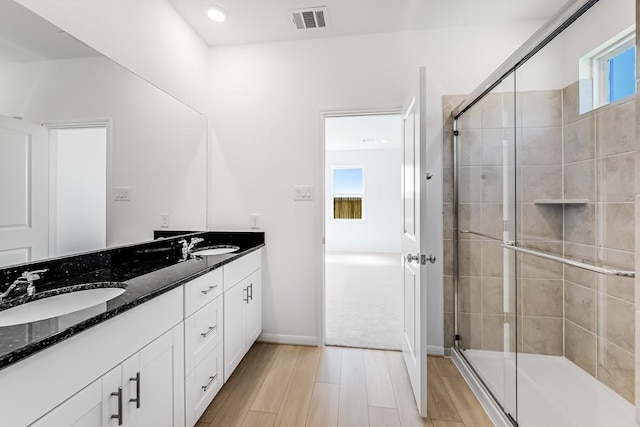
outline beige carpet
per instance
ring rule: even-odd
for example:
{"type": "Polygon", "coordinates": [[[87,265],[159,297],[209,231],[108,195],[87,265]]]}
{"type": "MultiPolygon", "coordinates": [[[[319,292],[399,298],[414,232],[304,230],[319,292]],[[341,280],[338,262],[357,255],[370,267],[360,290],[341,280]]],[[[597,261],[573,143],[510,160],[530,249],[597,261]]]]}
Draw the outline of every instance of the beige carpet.
{"type": "Polygon", "coordinates": [[[401,350],[402,326],[401,257],[399,253],[361,253],[327,252],[326,260],[326,344],[330,345],[395,350],[401,350]]]}

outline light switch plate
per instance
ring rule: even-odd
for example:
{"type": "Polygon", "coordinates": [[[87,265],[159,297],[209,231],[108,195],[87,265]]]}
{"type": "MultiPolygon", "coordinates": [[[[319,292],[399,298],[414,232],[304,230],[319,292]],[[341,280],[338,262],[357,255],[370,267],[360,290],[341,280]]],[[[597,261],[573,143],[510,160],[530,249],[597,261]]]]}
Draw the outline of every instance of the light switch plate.
{"type": "Polygon", "coordinates": [[[294,188],[294,201],[313,201],[313,186],[305,185],[295,185],[294,188]]]}
{"type": "Polygon", "coordinates": [[[250,228],[253,229],[259,229],[260,227],[260,215],[258,214],[251,214],[250,217],[250,228]]]}
{"type": "Polygon", "coordinates": [[[130,187],[115,187],[114,192],[114,200],[117,201],[130,201],[131,199],[131,191],[130,187]]]}
{"type": "Polygon", "coordinates": [[[163,228],[168,228],[170,225],[170,217],[169,213],[161,213],[160,216],[160,226],[163,228]]]}

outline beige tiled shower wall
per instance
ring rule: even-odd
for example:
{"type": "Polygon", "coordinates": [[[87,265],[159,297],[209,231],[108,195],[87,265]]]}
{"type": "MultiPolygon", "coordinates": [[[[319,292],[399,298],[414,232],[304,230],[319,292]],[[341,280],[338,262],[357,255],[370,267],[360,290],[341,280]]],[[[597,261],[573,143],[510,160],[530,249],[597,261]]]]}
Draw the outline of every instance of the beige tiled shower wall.
{"type": "MultiPolygon", "coordinates": [[[[501,109],[514,111],[505,101],[514,98],[504,94],[490,94],[462,117],[460,139],[466,148],[458,160],[460,168],[459,212],[461,229],[471,229],[499,238],[502,230],[502,159],[495,153],[505,135],[516,133],[517,141],[517,204],[518,243],[523,246],[587,262],[629,270],[634,267],[635,100],[625,100],[582,115],[577,112],[578,87],[576,83],[562,90],[519,92],[516,97],[516,130],[500,131],[501,109]],[[587,199],[588,203],[572,205],[538,203],[542,199],[570,199],[587,199]]],[[[530,353],[564,356],[632,402],[634,398],[634,294],[633,279],[600,275],[531,256],[520,256],[518,262],[517,300],[518,318],[517,350],[530,353]]],[[[460,242],[459,329],[464,349],[503,350],[503,324],[514,320],[503,313],[502,252],[497,242],[466,234],[460,242]]],[[[443,100],[444,124],[444,262],[444,324],[445,348],[453,345],[454,304],[453,299],[453,139],[450,112],[465,96],[446,96],[443,100]]]]}
{"type": "MultiPolygon", "coordinates": [[[[564,183],[564,197],[572,199],[587,199],[588,204],[566,205],[564,209],[564,253],[566,257],[594,264],[626,270],[634,270],[635,250],[635,98],[628,98],[584,114],[578,112],[579,81],[563,89],[564,183]]],[[[633,279],[593,273],[573,267],[564,266],[565,356],[628,400],[634,403],[634,387],[635,332],[634,311],[635,293],[633,279]]]]}

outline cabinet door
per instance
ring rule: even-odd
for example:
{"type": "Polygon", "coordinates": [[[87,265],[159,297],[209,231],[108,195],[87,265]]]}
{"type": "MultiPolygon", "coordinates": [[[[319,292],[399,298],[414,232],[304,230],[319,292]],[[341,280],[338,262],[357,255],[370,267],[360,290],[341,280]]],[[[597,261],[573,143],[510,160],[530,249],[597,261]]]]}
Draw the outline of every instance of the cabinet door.
{"type": "Polygon", "coordinates": [[[262,282],[261,269],[259,269],[253,273],[242,283],[248,283],[249,302],[245,307],[245,346],[245,353],[251,347],[262,331],[262,282]]]}
{"type": "Polygon", "coordinates": [[[126,425],[144,427],[150,426],[159,427],[173,427],[182,426],[184,422],[184,375],[182,367],[183,363],[182,324],[154,341],[139,352],[123,363],[123,382],[125,390],[125,397],[127,421],[126,425]]]}
{"type": "Polygon", "coordinates": [[[244,333],[244,313],[247,296],[247,289],[243,282],[241,282],[224,293],[224,381],[226,382],[229,377],[241,360],[244,355],[245,350],[244,346],[245,342],[244,333]]]}
{"type": "Polygon", "coordinates": [[[101,380],[97,380],[46,415],[34,423],[31,427],[58,427],[62,426],[85,427],[99,427],[101,424],[102,402],[102,393],[101,380]]]}
{"type": "Polygon", "coordinates": [[[223,345],[221,342],[201,361],[187,377],[185,386],[186,390],[186,423],[187,427],[194,426],[221,388],[223,383],[223,345]]]}

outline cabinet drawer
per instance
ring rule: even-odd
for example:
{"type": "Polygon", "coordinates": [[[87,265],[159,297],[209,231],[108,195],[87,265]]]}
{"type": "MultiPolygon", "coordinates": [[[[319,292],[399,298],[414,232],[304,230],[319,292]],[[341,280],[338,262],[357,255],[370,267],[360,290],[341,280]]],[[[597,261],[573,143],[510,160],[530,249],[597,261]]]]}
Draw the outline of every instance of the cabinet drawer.
{"type": "Polygon", "coordinates": [[[261,267],[261,259],[262,249],[259,249],[232,262],[224,266],[224,291],[226,291],[232,287],[237,283],[248,276],[259,268],[261,267]]]}
{"type": "Polygon", "coordinates": [[[222,344],[219,344],[213,351],[206,356],[203,360],[186,379],[186,416],[187,426],[193,426],[202,415],[215,396],[223,385],[223,359],[222,344]]]}
{"type": "Polygon", "coordinates": [[[222,280],[223,270],[219,268],[184,284],[185,316],[186,318],[208,303],[212,301],[222,293],[222,280]]]}
{"type": "Polygon", "coordinates": [[[203,307],[185,320],[185,373],[189,374],[213,349],[217,345],[222,341],[223,333],[223,297],[221,296],[203,307]]]}

